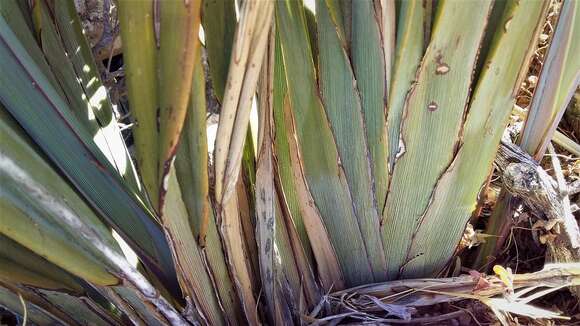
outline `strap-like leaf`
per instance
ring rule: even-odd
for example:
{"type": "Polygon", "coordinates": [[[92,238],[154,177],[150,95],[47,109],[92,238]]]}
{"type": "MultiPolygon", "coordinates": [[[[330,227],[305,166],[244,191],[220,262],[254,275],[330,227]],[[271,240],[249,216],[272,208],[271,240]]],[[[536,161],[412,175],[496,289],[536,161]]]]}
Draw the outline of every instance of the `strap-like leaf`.
{"type": "MultiPolygon", "coordinates": [[[[386,280],[386,263],[380,235],[379,217],[372,185],[371,164],[366,135],[365,117],[377,121],[378,133],[382,133],[383,141],[386,134],[384,116],[384,84],[376,79],[384,80],[384,68],[380,65],[374,69],[380,73],[379,78],[370,77],[374,82],[362,83],[366,87],[373,83],[378,85],[377,94],[365,87],[364,98],[368,100],[364,114],[357,85],[346,50],[341,46],[339,36],[336,32],[336,27],[332,22],[323,0],[318,0],[318,18],[319,64],[320,86],[324,108],[331,128],[339,155],[338,160],[339,169],[345,174],[355,215],[362,235],[366,254],[369,260],[373,276],[375,281],[386,280]]],[[[381,170],[383,178],[381,185],[384,189],[383,194],[386,194],[385,170],[381,170]]],[[[375,50],[380,50],[378,42],[378,31],[375,31],[375,50]]],[[[374,135],[372,141],[375,146],[381,135],[374,135]]],[[[387,168],[385,162],[386,152],[383,151],[383,168],[387,168]]],[[[381,53],[376,51],[377,61],[381,62],[381,53]]],[[[354,42],[361,50],[367,45],[354,42]]],[[[364,75],[361,71],[361,79],[367,79],[364,75]]],[[[361,32],[357,27],[352,31],[361,32]]],[[[355,11],[362,10],[358,5],[355,11]]],[[[366,13],[371,13],[369,6],[366,13]]],[[[360,23],[357,18],[356,23],[360,23]]],[[[352,52],[356,52],[353,47],[352,52]]]]}
{"type": "Polygon", "coordinates": [[[359,92],[367,144],[372,175],[374,195],[378,212],[381,213],[385,203],[388,181],[388,145],[386,119],[386,101],[388,96],[389,82],[394,51],[394,2],[390,0],[383,0],[385,7],[376,12],[372,2],[368,1],[353,1],[352,59],[353,72],[359,92]],[[390,3],[393,6],[385,6],[390,3]]]}
{"type": "Polygon", "coordinates": [[[95,231],[100,233],[112,247],[116,245],[108,230],[79,196],[75,192],[28,144],[23,138],[17,125],[13,123],[3,108],[0,115],[0,137],[2,141],[2,148],[0,152],[0,177],[3,186],[0,190],[0,206],[3,213],[0,216],[0,233],[11,239],[73,274],[97,284],[104,285],[113,285],[118,283],[119,279],[108,271],[99,262],[100,255],[92,248],[91,244],[74,239],[74,232],[58,221],[63,217],[45,208],[45,203],[38,200],[38,196],[50,198],[56,194],[65,199],[70,207],[84,217],[87,222],[92,224],[95,231]],[[30,193],[27,188],[32,185],[23,185],[19,173],[26,173],[25,177],[43,185],[44,189],[38,189],[36,193],[30,193]],[[18,161],[18,171],[13,170],[15,165],[18,161]]]}
{"type": "Polygon", "coordinates": [[[187,0],[183,1],[159,1],[159,18],[160,22],[158,74],[159,100],[159,167],[161,187],[160,194],[160,212],[163,204],[163,199],[166,189],[163,183],[173,163],[184,122],[190,97],[194,63],[199,55],[199,44],[198,34],[200,23],[200,17],[201,1],[187,0]]]}
{"type": "Polygon", "coordinates": [[[539,24],[547,8],[547,2],[530,2],[508,1],[499,29],[495,33],[492,44],[473,94],[463,132],[463,144],[455,156],[453,164],[445,172],[434,189],[434,194],[414,237],[408,257],[416,257],[402,268],[402,277],[409,278],[427,275],[438,272],[452,255],[463,233],[464,227],[476,208],[479,192],[485,184],[502,135],[515,102],[515,96],[524,76],[522,67],[526,67],[532,54],[533,45],[543,24],[539,24]]]}
{"type": "Polygon", "coordinates": [[[205,38],[205,47],[207,51],[207,58],[213,91],[218,100],[223,104],[223,100],[231,56],[233,41],[236,25],[235,0],[203,0],[202,21],[205,38]]]}
{"type": "Polygon", "coordinates": [[[187,209],[190,229],[198,243],[199,249],[205,257],[208,267],[208,273],[211,273],[218,293],[220,302],[225,312],[224,317],[232,324],[237,324],[245,322],[241,310],[241,306],[226,264],[225,255],[221,241],[219,237],[214,212],[209,199],[208,166],[208,149],[206,129],[206,118],[205,83],[201,58],[198,58],[194,70],[190,103],[175,162],[175,167],[183,201],[187,209]]]}
{"type": "Polygon", "coordinates": [[[339,157],[330,126],[319,98],[314,65],[309,44],[303,8],[296,1],[277,1],[277,25],[281,39],[282,51],[285,66],[289,98],[295,123],[297,140],[300,150],[300,160],[306,181],[315,203],[320,212],[338,258],[346,283],[351,285],[373,281],[370,262],[366,251],[364,241],[353,207],[344,173],[339,165],[339,157]]]}
{"type": "MultiPolygon", "coordinates": [[[[523,132],[518,140],[527,151],[538,160],[542,157],[555,129],[559,122],[571,94],[577,87],[579,80],[579,64],[578,55],[573,55],[578,51],[577,41],[580,30],[580,19],[577,15],[578,10],[576,2],[570,1],[563,5],[550,49],[545,59],[544,64],[528,115],[527,121],[523,132]]],[[[495,251],[500,248],[506,239],[505,235],[509,233],[510,224],[505,219],[513,209],[511,203],[513,197],[504,190],[502,190],[488,223],[485,233],[497,235],[501,237],[498,241],[488,241],[479,248],[476,264],[480,266],[488,263],[488,258],[495,256],[495,251]]]]}
{"type": "Polygon", "coordinates": [[[401,1],[399,11],[397,18],[397,42],[392,75],[389,89],[387,123],[389,148],[389,169],[391,172],[396,159],[400,151],[400,129],[405,101],[415,81],[416,73],[420,65],[424,52],[424,29],[431,26],[427,26],[426,16],[432,14],[422,5],[426,2],[410,1],[401,1]]]}
{"type": "Polygon", "coordinates": [[[237,182],[241,164],[245,138],[249,122],[251,105],[257,85],[258,78],[265,51],[273,15],[274,3],[267,1],[249,1],[244,3],[242,10],[242,20],[238,26],[230,65],[227,84],[220,116],[215,148],[215,188],[216,198],[220,204],[230,197],[234,192],[237,182]]]}
{"type": "Polygon", "coordinates": [[[225,324],[224,318],[210,278],[205,267],[205,264],[190,226],[186,207],[182,199],[182,195],[178,181],[175,173],[175,169],[171,168],[168,177],[167,191],[162,213],[162,221],[166,229],[168,241],[170,242],[175,257],[176,269],[183,292],[192,299],[198,311],[201,318],[211,325],[221,325],[225,324]]]}
{"type": "Polygon", "coordinates": [[[26,248],[0,233],[0,263],[3,267],[0,270],[0,279],[11,282],[14,284],[22,284],[46,289],[57,290],[63,290],[70,293],[83,294],[84,290],[72,275],[26,248]]]}
{"type": "Polygon", "coordinates": [[[154,207],[158,208],[159,178],[158,166],[159,154],[158,136],[159,138],[158,115],[157,51],[154,28],[153,0],[144,0],[142,1],[119,1],[118,15],[123,45],[123,58],[128,96],[134,121],[133,132],[137,163],[144,186],[154,207]]]}
{"type": "Polygon", "coordinates": [[[548,52],[545,59],[538,83],[520,142],[523,149],[532,155],[536,160],[540,160],[545,152],[549,142],[574,93],[580,84],[580,47],[579,43],[580,33],[580,4],[576,1],[568,1],[563,4],[557,26],[548,52]]]}
{"type": "Polygon", "coordinates": [[[479,46],[485,28],[491,1],[474,2],[442,1],[438,5],[438,12],[430,43],[418,72],[417,83],[406,99],[401,135],[406,151],[396,162],[390,183],[389,192],[383,217],[382,232],[387,257],[388,277],[393,279],[398,277],[401,267],[425,253],[419,251],[412,257],[409,251],[411,244],[419,239],[414,237],[414,233],[423,221],[430,223],[425,217],[425,211],[429,206],[436,186],[443,173],[451,166],[456,152],[461,145],[461,135],[473,71],[479,46]],[[449,91],[453,91],[453,96],[449,96],[449,91]]]}
{"type": "MultiPolygon", "coordinates": [[[[285,224],[289,240],[293,249],[297,266],[304,280],[304,288],[308,300],[316,302],[318,288],[312,275],[315,263],[311,245],[298,198],[290,156],[288,133],[293,133],[293,128],[291,123],[286,124],[284,118],[284,106],[288,104],[286,82],[279,36],[276,36],[275,61],[274,68],[274,81],[272,94],[273,98],[273,127],[278,129],[273,130],[275,163],[275,181],[282,214],[282,221],[277,225],[285,224]]],[[[328,247],[332,248],[325,229],[325,235],[314,236],[316,242],[325,240],[328,247]]],[[[324,279],[326,284],[332,283],[325,274],[324,279]]],[[[301,171],[297,170],[297,176],[303,181],[301,171]]],[[[336,263],[336,255],[332,252],[333,258],[336,263]]],[[[323,256],[325,253],[318,253],[317,256],[323,256]]],[[[339,270],[337,262],[335,267],[339,270]]],[[[317,216],[319,221],[321,216],[317,216]]]]}
{"type": "Polygon", "coordinates": [[[201,246],[205,246],[206,239],[210,216],[208,169],[208,149],[206,129],[206,116],[205,83],[201,58],[197,58],[194,69],[191,95],[187,114],[175,163],[176,173],[180,182],[184,202],[188,210],[191,229],[201,246]]]}

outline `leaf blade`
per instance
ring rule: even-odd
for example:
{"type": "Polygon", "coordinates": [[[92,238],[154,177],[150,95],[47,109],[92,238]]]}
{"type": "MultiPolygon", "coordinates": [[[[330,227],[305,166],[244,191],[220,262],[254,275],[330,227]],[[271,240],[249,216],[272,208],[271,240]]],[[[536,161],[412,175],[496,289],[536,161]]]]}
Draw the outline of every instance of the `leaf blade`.
{"type": "Polygon", "coordinates": [[[361,284],[372,280],[370,264],[365,251],[363,239],[353,210],[347,183],[338,166],[338,155],[330,127],[320,100],[316,83],[314,64],[312,60],[303,9],[298,4],[292,1],[285,2],[279,1],[277,5],[277,25],[280,32],[283,58],[287,69],[286,74],[289,96],[296,133],[304,176],[315,203],[320,212],[338,258],[347,285],[361,284]]]}
{"type": "Polygon", "coordinates": [[[157,66],[157,50],[155,39],[153,12],[153,0],[146,1],[120,1],[118,11],[123,47],[123,55],[128,95],[135,124],[133,128],[137,163],[144,186],[154,207],[158,208],[159,179],[158,162],[159,158],[158,129],[158,87],[156,70],[157,66]]]}
{"type": "Polygon", "coordinates": [[[397,161],[394,167],[385,209],[383,215],[382,232],[386,254],[390,259],[387,266],[389,279],[397,278],[403,265],[423,255],[410,256],[409,249],[413,242],[416,229],[424,219],[424,214],[429,205],[434,189],[443,173],[452,164],[456,151],[460,145],[460,133],[467,104],[472,75],[476,62],[477,51],[483,34],[491,2],[487,1],[482,3],[445,1],[439,4],[437,16],[430,43],[418,72],[417,83],[407,98],[401,133],[407,151],[397,161]],[[453,97],[448,96],[448,89],[456,90],[453,97]],[[462,30],[456,29],[457,24],[461,24],[462,30]]]}
{"type": "Polygon", "coordinates": [[[485,185],[502,135],[515,102],[515,95],[524,77],[523,72],[531,57],[534,43],[540,31],[547,4],[540,2],[527,2],[508,1],[499,26],[509,26],[509,29],[499,28],[494,36],[491,49],[485,60],[485,65],[477,82],[464,126],[463,143],[456,156],[452,167],[448,169],[439,181],[434,191],[435,194],[424,216],[425,223],[416,231],[415,240],[410,249],[410,257],[422,252],[426,254],[408,264],[402,271],[403,278],[436,273],[452,255],[467,223],[477,205],[478,194],[485,185]]]}

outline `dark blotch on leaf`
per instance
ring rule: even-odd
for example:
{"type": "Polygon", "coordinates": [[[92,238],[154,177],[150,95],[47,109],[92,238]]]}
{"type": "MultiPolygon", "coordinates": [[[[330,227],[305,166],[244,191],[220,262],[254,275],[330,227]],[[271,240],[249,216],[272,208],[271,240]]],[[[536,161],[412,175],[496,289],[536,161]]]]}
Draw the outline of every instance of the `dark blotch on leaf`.
{"type": "Polygon", "coordinates": [[[450,71],[450,67],[444,62],[443,61],[443,56],[440,54],[438,54],[435,59],[436,63],[437,67],[436,65],[435,73],[438,75],[443,75],[449,72],[450,71]]]}
{"type": "Polygon", "coordinates": [[[270,218],[267,222],[267,227],[269,230],[273,230],[274,228],[274,218],[270,218]]]}

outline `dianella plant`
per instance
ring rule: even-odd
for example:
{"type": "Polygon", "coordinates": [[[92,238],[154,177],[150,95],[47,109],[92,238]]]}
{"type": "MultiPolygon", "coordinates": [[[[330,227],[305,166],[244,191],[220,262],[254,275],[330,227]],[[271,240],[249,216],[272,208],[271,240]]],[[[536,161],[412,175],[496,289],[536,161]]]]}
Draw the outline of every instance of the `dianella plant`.
{"type": "MultiPolygon", "coordinates": [[[[126,143],[118,127],[114,107],[82,29],[73,1],[33,0],[0,1],[0,305],[37,324],[240,325],[300,325],[327,293],[376,282],[439,276],[450,261],[488,181],[496,152],[548,7],[547,1],[443,1],[253,0],[117,1],[125,81],[132,122],[132,143],[126,143]],[[217,99],[220,112],[216,135],[208,140],[207,98],[217,99]],[[252,107],[259,117],[250,124],[252,107]]],[[[564,58],[556,58],[537,106],[561,108],[569,90],[569,78],[578,81],[577,39],[580,35],[577,2],[566,0],[569,10],[564,27],[567,39],[558,44],[564,58]]],[[[526,135],[526,146],[538,154],[546,145],[526,135]]],[[[544,114],[552,125],[562,114],[547,110],[544,114]]],[[[529,123],[529,135],[538,123],[529,123]]]]}

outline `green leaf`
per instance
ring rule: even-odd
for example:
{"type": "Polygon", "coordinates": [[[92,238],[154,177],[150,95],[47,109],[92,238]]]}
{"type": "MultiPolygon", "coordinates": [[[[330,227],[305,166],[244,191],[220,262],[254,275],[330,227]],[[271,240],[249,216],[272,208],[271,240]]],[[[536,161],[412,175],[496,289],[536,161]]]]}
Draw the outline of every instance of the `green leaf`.
{"type": "MultiPolygon", "coordinates": [[[[579,51],[574,49],[578,42],[574,42],[580,32],[580,21],[577,16],[578,8],[572,8],[578,5],[574,2],[570,2],[563,6],[551,45],[545,59],[544,64],[528,115],[525,127],[523,132],[518,140],[527,151],[538,160],[541,159],[566,106],[577,86],[579,81],[578,70],[580,72],[578,56],[571,54],[579,51]]],[[[480,246],[475,266],[485,266],[489,263],[488,259],[496,255],[496,250],[501,247],[509,233],[510,223],[505,219],[513,209],[511,204],[513,197],[503,188],[489,220],[485,233],[496,235],[501,238],[496,241],[489,241],[480,246]]]]}
{"type": "Polygon", "coordinates": [[[331,130],[318,94],[314,64],[311,55],[304,13],[299,3],[294,1],[277,1],[277,25],[281,38],[282,52],[286,69],[288,92],[295,122],[297,138],[300,150],[304,175],[315,203],[320,212],[338,258],[347,286],[366,283],[373,281],[370,262],[364,246],[364,242],[352,204],[348,187],[344,174],[338,164],[338,154],[331,130]]]}
{"type": "MultiPolygon", "coordinates": [[[[275,172],[274,180],[278,197],[276,242],[287,241],[287,244],[276,244],[281,248],[292,248],[292,256],[282,261],[283,268],[292,272],[295,267],[299,276],[298,288],[293,287],[295,298],[299,298],[303,288],[306,305],[318,303],[321,289],[314,279],[314,271],[318,270],[320,279],[324,285],[330,285],[324,290],[329,290],[331,283],[336,287],[342,287],[342,280],[334,280],[332,273],[328,272],[324,259],[334,259],[335,272],[340,273],[335,253],[331,251],[332,257],[316,246],[316,256],[322,258],[315,262],[304,216],[308,215],[302,213],[295,182],[303,182],[303,176],[299,175],[300,180],[294,180],[288,134],[293,132],[293,128],[290,122],[286,123],[284,117],[284,110],[288,103],[285,72],[279,35],[276,33],[275,42],[273,71],[273,89],[271,94],[273,107],[272,118],[272,130],[275,172]]],[[[322,234],[315,234],[312,230],[314,245],[324,243],[327,248],[333,248],[324,229],[322,234]]],[[[321,226],[321,218],[317,216],[318,221],[321,226]]],[[[262,90],[263,94],[267,90],[262,90]]]]}
{"type": "MultiPolygon", "coordinates": [[[[417,259],[424,260],[424,252],[410,252],[410,246],[421,239],[416,238],[416,231],[424,222],[431,226],[431,221],[425,218],[425,212],[429,208],[435,189],[443,173],[452,166],[456,151],[461,147],[461,132],[468,101],[472,72],[475,66],[477,53],[485,28],[491,1],[475,2],[443,1],[439,3],[432,37],[417,75],[417,83],[406,99],[403,124],[401,130],[402,141],[405,146],[405,153],[396,161],[392,174],[381,230],[388,260],[387,265],[389,279],[395,279],[399,277],[401,269],[410,262],[417,259]]],[[[439,234],[435,231],[436,241],[441,241],[439,234]]],[[[434,267],[429,265],[425,269],[430,269],[434,267]]]]}
{"type": "Polygon", "coordinates": [[[34,3],[38,7],[39,17],[37,22],[40,33],[40,41],[42,49],[54,75],[59,82],[72,111],[92,135],[95,143],[114,168],[113,171],[119,174],[125,180],[130,191],[139,191],[140,187],[136,172],[117,125],[113,112],[112,105],[108,97],[105,87],[102,83],[89,46],[83,34],[81,25],[73,3],[69,2],[56,2],[54,8],[55,13],[53,19],[47,5],[43,0],[34,3]]]}
{"type": "Polygon", "coordinates": [[[175,279],[170,252],[160,227],[154,220],[153,216],[135,194],[127,192],[123,182],[118,175],[110,172],[112,168],[94,142],[91,135],[85,130],[76,118],[23,47],[3,18],[0,16],[0,60],[5,63],[6,73],[0,74],[0,99],[6,108],[39,146],[98,213],[112,225],[132,247],[147,266],[170,286],[175,283],[175,279]]]}
{"type": "Polygon", "coordinates": [[[79,295],[85,292],[73,276],[62,269],[5,236],[0,233],[0,263],[3,267],[0,270],[0,279],[16,284],[22,284],[47,289],[65,291],[79,295]]]}
{"type": "MultiPolygon", "coordinates": [[[[382,35],[381,25],[394,26],[393,21],[384,21],[378,22],[378,14],[370,1],[354,1],[353,5],[352,44],[352,64],[354,74],[360,95],[364,125],[371,166],[372,178],[374,182],[374,195],[378,212],[382,212],[386,198],[388,179],[388,144],[386,124],[386,102],[388,95],[388,87],[392,62],[385,62],[385,56],[391,59],[394,46],[388,42],[388,35],[382,35]]],[[[390,8],[381,8],[386,12],[390,8]]],[[[392,33],[392,41],[394,41],[394,33],[392,33]]]]}
{"type": "MultiPolygon", "coordinates": [[[[384,67],[380,65],[374,68],[383,74],[369,78],[373,81],[363,82],[364,88],[374,83],[378,84],[378,94],[370,94],[368,87],[362,96],[366,99],[373,102],[365,102],[367,108],[363,111],[357,83],[345,48],[341,47],[339,36],[336,32],[336,27],[332,22],[323,1],[319,0],[318,5],[318,19],[319,63],[320,87],[325,111],[329,121],[339,155],[338,160],[339,169],[346,177],[355,214],[365,246],[365,254],[369,260],[374,281],[384,281],[386,276],[386,261],[380,235],[379,217],[372,185],[371,165],[366,134],[365,116],[371,120],[378,119],[377,125],[381,134],[385,137],[384,104],[384,85],[377,80],[384,80],[384,67]]],[[[359,50],[367,49],[365,44],[354,42],[353,45],[359,46],[359,50]]],[[[384,189],[383,194],[386,195],[386,180],[381,180],[384,189]]],[[[371,5],[369,2],[366,12],[370,14],[371,5]]],[[[377,137],[373,134],[372,142],[378,141],[377,137]]],[[[375,59],[380,62],[380,51],[375,59]]],[[[376,50],[380,50],[376,42],[376,50]]],[[[383,152],[383,160],[387,154],[383,152]]],[[[383,169],[383,177],[387,176],[383,169]]],[[[386,168],[386,161],[382,168],[386,168]]],[[[376,35],[378,42],[378,30],[376,35]]],[[[359,32],[356,26],[355,31],[359,32]]],[[[353,47],[353,56],[355,51],[353,47]]]]}
{"type": "Polygon", "coordinates": [[[244,322],[240,304],[234,285],[229,273],[224,252],[218,232],[214,213],[209,198],[208,167],[208,150],[206,128],[206,120],[205,83],[201,58],[197,58],[194,70],[190,103],[175,162],[175,168],[184,203],[186,207],[191,231],[200,246],[200,250],[207,261],[208,271],[213,277],[219,298],[225,312],[224,317],[232,324],[238,324],[244,322]]]}
{"type": "Polygon", "coordinates": [[[141,297],[132,290],[126,287],[114,287],[110,290],[123,299],[123,301],[130,306],[130,307],[135,313],[146,325],[157,326],[165,325],[167,323],[165,318],[156,310],[152,309],[147,303],[143,301],[141,297]]]}
{"type": "Polygon", "coordinates": [[[409,257],[418,257],[402,267],[402,277],[411,278],[437,273],[452,256],[456,246],[463,234],[464,228],[477,206],[478,194],[485,185],[493,163],[500,140],[515,102],[515,95],[520,87],[527,64],[533,53],[532,45],[537,40],[542,20],[546,13],[547,3],[531,1],[508,1],[500,24],[501,28],[496,31],[482,71],[476,84],[463,130],[463,142],[454,159],[454,163],[447,169],[435,188],[430,204],[423,218],[424,223],[420,225],[414,235],[414,240],[409,252],[409,257]]]}
{"type": "Polygon", "coordinates": [[[100,326],[99,325],[107,326],[111,324],[111,321],[107,319],[108,316],[102,314],[93,304],[79,298],[63,293],[39,289],[38,288],[38,293],[44,298],[54,304],[60,311],[66,311],[68,315],[75,319],[79,325],[87,324],[100,326]]]}
{"type": "Polygon", "coordinates": [[[113,285],[119,282],[118,278],[108,272],[98,259],[99,255],[90,245],[82,241],[74,241],[74,234],[59,222],[60,216],[55,215],[44,209],[43,203],[35,199],[38,196],[49,197],[53,194],[57,194],[66,200],[70,208],[80,213],[103,237],[108,238],[109,243],[113,248],[116,244],[107,229],[63,179],[23,140],[17,126],[10,121],[3,108],[0,117],[0,136],[3,145],[0,154],[0,176],[3,186],[0,190],[0,205],[3,212],[0,216],[0,233],[10,238],[73,274],[97,284],[106,285],[113,285]],[[19,171],[43,186],[33,194],[27,191],[26,185],[21,184],[17,171],[13,171],[16,162],[18,162],[19,171]]]}
{"type": "Polygon", "coordinates": [[[288,96],[285,96],[283,107],[275,109],[282,111],[283,117],[282,125],[287,126],[288,130],[286,141],[288,145],[289,159],[281,164],[288,164],[293,176],[293,183],[287,185],[295,192],[297,200],[297,204],[316,260],[316,264],[320,281],[324,290],[329,291],[332,289],[340,289],[344,288],[344,278],[340,268],[337,256],[320,213],[314,204],[312,196],[308,189],[301,165],[298,145],[296,140],[291,109],[288,96]]]}
{"type": "Polygon", "coordinates": [[[348,47],[350,43],[350,32],[351,20],[348,14],[351,10],[351,0],[324,0],[324,2],[317,1],[315,5],[316,7],[317,14],[319,13],[320,7],[324,6],[327,8],[328,14],[333,23],[337,29],[337,33],[341,42],[342,46],[348,47]]]}
{"type": "MultiPolygon", "coordinates": [[[[317,34],[317,26],[315,13],[310,10],[306,9],[304,10],[310,45],[312,52],[312,57],[314,58],[318,57],[318,53],[319,53],[318,49],[317,34]]],[[[280,63],[276,65],[283,66],[283,62],[279,61],[280,63]]]]}
{"type": "Polygon", "coordinates": [[[305,224],[303,218],[297,193],[290,158],[290,152],[288,138],[288,133],[292,131],[290,124],[285,122],[284,117],[284,107],[287,96],[286,79],[282,57],[280,38],[277,34],[276,41],[275,59],[276,63],[274,67],[273,106],[273,117],[275,130],[273,130],[274,136],[274,150],[276,158],[277,178],[279,178],[280,186],[286,202],[282,204],[288,212],[294,227],[299,235],[301,243],[308,258],[308,261],[312,264],[314,259],[311,246],[305,224]]]}
{"type": "Polygon", "coordinates": [[[218,100],[222,103],[225,91],[225,87],[227,79],[236,25],[235,0],[203,0],[202,21],[205,38],[205,47],[207,51],[207,58],[213,91],[218,100]]]}
{"type": "Polygon", "coordinates": [[[179,278],[181,287],[185,295],[191,298],[200,315],[211,325],[221,325],[225,324],[224,318],[218,299],[214,290],[213,283],[207,271],[205,263],[191,229],[188,216],[187,209],[183,201],[179,183],[176,176],[175,169],[171,168],[168,177],[167,191],[162,213],[162,220],[167,231],[168,240],[170,243],[174,252],[176,263],[176,269],[180,276],[179,278]]]}
{"type": "MultiPolygon", "coordinates": [[[[200,23],[200,17],[201,1],[161,1],[159,5],[160,23],[158,69],[159,101],[159,178],[160,182],[164,182],[175,157],[177,147],[187,110],[191,89],[194,63],[200,54],[198,34],[200,23]]],[[[167,189],[161,189],[159,210],[162,211],[164,193],[167,189]]]]}
{"type": "Polygon", "coordinates": [[[32,19],[29,13],[28,6],[24,1],[4,1],[0,6],[0,12],[17,37],[35,62],[45,75],[57,92],[64,98],[64,93],[63,93],[59,83],[55,78],[34,36],[32,29],[32,19]],[[27,26],[29,22],[31,26],[27,26]]]}
{"type": "Polygon", "coordinates": [[[389,95],[387,122],[389,147],[388,151],[389,157],[389,171],[392,171],[396,159],[399,154],[401,122],[403,115],[405,100],[412,88],[415,81],[416,73],[421,63],[424,52],[424,29],[427,23],[426,16],[428,13],[422,3],[417,1],[401,1],[399,12],[397,19],[397,42],[389,95]]]}
{"type": "Polygon", "coordinates": [[[208,150],[205,118],[206,114],[205,89],[203,74],[203,68],[199,58],[195,66],[192,87],[192,95],[190,99],[189,107],[179,145],[175,163],[178,179],[182,184],[181,189],[184,201],[189,213],[189,222],[191,226],[191,230],[202,246],[205,244],[210,213],[208,171],[208,150]]]}
{"type": "Polygon", "coordinates": [[[158,128],[158,116],[157,51],[154,28],[154,15],[153,10],[154,4],[152,0],[142,1],[119,1],[118,14],[123,46],[123,57],[128,96],[134,121],[133,133],[134,139],[137,163],[144,186],[154,207],[158,207],[159,180],[158,163],[159,159],[158,128]]]}

